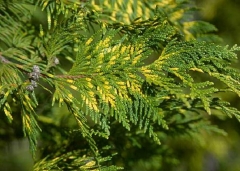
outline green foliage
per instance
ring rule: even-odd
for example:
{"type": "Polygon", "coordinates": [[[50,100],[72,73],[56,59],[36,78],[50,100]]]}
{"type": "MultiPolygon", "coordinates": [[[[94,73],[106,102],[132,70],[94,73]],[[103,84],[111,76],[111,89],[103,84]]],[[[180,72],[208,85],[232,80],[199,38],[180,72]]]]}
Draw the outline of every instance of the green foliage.
{"type": "MultiPolygon", "coordinates": [[[[30,148],[35,159],[34,170],[119,170],[123,166],[129,170],[133,167],[133,163],[150,157],[160,159],[160,164],[155,169],[164,168],[166,163],[177,164],[177,158],[166,143],[170,137],[187,136],[201,139],[202,132],[212,132],[225,133],[210,122],[207,114],[219,114],[240,119],[240,111],[234,108],[230,104],[219,97],[220,92],[231,92],[240,96],[240,72],[231,66],[232,62],[237,58],[235,52],[240,50],[236,45],[230,48],[213,44],[220,39],[211,33],[217,29],[209,23],[189,19],[190,14],[195,8],[185,1],[165,1],[157,0],[152,2],[144,1],[93,1],[85,2],[77,0],[42,0],[36,2],[32,0],[13,1],[0,1],[0,100],[1,118],[4,114],[8,121],[2,119],[3,127],[8,128],[16,118],[21,117],[16,132],[22,127],[24,135],[29,139],[30,148]],[[148,143],[151,153],[145,156],[137,155],[131,162],[132,154],[136,153],[148,143]],[[125,161],[113,156],[115,152],[129,160],[125,161]],[[222,87],[215,85],[216,80],[222,83],[222,87]],[[130,149],[129,153],[123,153],[122,149],[130,149]],[[44,21],[35,16],[44,15],[44,21]],[[204,77],[200,81],[196,77],[204,77]]],[[[7,132],[0,135],[7,136],[7,132]]]]}

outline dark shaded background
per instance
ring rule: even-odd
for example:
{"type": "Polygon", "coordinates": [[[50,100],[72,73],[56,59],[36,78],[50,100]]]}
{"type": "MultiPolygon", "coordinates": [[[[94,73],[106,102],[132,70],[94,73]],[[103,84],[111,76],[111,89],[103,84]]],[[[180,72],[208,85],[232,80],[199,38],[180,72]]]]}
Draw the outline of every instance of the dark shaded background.
{"type": "MultiPolygon", "coordinates": [[[[207,142],[205,147],[207,151],[204,155],[203,164],[203,168],[196,170],[210,171],[240,171],[240,123],[234,118],[232,119],[226,118],[223,120],[217,119],[213,117],[212,122],[217,125],[228,133],[226,137],[214,135],[205,137],[207,138],[207,142]]],[[[218,30],[217,34],[222,38],[222,45],[227,45],[232,46],[236,44],[240,45],[240,0],[196,0],[196,4],[201,9],[198,14],[198,17],[202,20],[209,22],[216,26],[218,30]]],[[[230,94],[226,94],[221,97],[229,100],[234,107],[240,109],[240,98],[235,95],[230,94]]],[[[236,68],[240,69],[240,53],[238,53],[238,62],[235,64],[233,64],[236,68]]],[[[195,169],[188,168],[187,170],[195,170],[195,169]]]]}

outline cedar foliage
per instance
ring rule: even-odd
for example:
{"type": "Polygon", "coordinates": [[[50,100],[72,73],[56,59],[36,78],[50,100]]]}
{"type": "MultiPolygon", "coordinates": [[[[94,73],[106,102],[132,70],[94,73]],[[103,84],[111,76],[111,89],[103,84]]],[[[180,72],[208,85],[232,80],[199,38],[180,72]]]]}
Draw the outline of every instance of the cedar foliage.
{"type": "Polygon", "coordinates": [[[197,9],[187,1],[157,0],[150,2],[146,0],[138,1],[108,0],[90,1],[76,0],[14,0],[8,1],[0,0],[0,94],[1,128],[7,130],[0,135],[9,140],[18,136],[24,136],[28,138],[35,163],[34,170],[117,170],[122,169],[131,170],[139,160],[156,160],[158,164],[148,161],[152,168],[159,169],[164,168],[167,163],[176,164],[178,158],[165,142],[171,137],[187,136],[194,139],[201,139],[202,132],[226,133],[210,122],[209,115],[226,116],[240,118],[240,112],[220,97],[218,93],[227,92],[234,93],[240,96],[240,72],[230,65],[237,59],[235,52],[240,49],[237,45],[229,48],[217,45],[220,39],[214,33],[217,29],[212,25],[202,21],[196,21],[192,19],[192,13],[197,9]],[[14,131],[7,131],[10,127],[14,131]],[[140,149],[144,149],[144,155],[140,149]],[[216,82],[222,85],[218,86],[216,82]]]}

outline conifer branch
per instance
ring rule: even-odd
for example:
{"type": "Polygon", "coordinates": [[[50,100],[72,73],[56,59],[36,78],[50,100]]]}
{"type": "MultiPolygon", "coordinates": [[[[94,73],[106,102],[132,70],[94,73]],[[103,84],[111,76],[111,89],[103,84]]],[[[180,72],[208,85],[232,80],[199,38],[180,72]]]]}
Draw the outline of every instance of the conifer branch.
{"type": "Polygon", "coordinates": [[[120,0],[111,2],[106,0],[92,1],[25,0],[21,1],[14,0],[10,2],[0,0],[0,109],[11,124],[18,115],[16,108],[21,114],[21,122],[23,133],[29,140],[31,149],[33,154],[40,149],[37,145],[38,139],[41,143],[43,151],[34,167],[35,170],[55,169],[64,170],[69,169],[92,170],[118,170],[122,168],[111,164],[112,158],[112,151],[121,152],[117,139],[122,138],[124,143],[134,142],[139,147],[144,140],[159,145],[161,140],[169,134],[175,136],[182,135],[198,136],[202,130],[225,133],[210,123],[206,114],[213,114],[220,113],[240,120],[240,111],[232,107],[230,103],[219,97],[219,92],[230,92],[240,96],[240,71],[230,65],[237,59],[236,53],[240,48],[236,46],[230,48],[212,44],[220,39],[212,34],[217,29],[209,23],[189,20],[186,12],[196,10],[184,1],[126,1],[120,0]],[[46,99],[45,90],[52,95],[51,105],[46,105],[46,110],[39,110],[38,104],[43,104],[46,99]],[[216,79],[223,84],[224,88],[216,86],[212,79],[216,79]],[[110,150],[106,154],[102,144],[110,144],[110,150]],[[78,130],[75,136],[68,131],[64,134],[65,128],[72,130],[78,130]],[[38,11],[45,19],[36,19],[38,11]],[[195,78],[200,76],[207,79],[199,81],[195,78]],[[109,167],[105,162],[110,161],[109,167]],[[68,121],[68,117],[75,120],[68,121]]]}

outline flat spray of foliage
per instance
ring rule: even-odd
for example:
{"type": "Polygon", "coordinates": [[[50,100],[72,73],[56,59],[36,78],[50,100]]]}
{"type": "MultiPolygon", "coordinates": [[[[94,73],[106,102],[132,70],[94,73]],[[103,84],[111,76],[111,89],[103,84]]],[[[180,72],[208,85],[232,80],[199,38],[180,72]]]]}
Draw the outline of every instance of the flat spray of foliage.
{"type": "MultiPolygon", "coordinates": [[[[235,51],[240,49],[236,46],[230,48],[216,45],[219,39],[213,32],[217,29],[210,24],[202,21],[192,21],[192,12],[196,9],[186,1],[162,0],[151,1],[145,0],[138,1],[114,0],[85,1],[81,0],[0,0],[0,93],[1,127],[6,130],[13,126],[16,132],[21,132],[29,139],[31,151],[35,157],[34,170],[118,170],[123,166],[129,169],[132,162],[142,159],[147,156],[136,155],[132,160],[134,148],[143,148],[147,141],[152,147],[150,157],[154,155],[160,157],[157,168],[161,168],[168,158],[173,158],[164,144],[159,145],[169,137],[184,135],[197,138],[204,131],[224,132],[209,122],[207,114],[233,116],[240,120],[240,112],[218,96],[219,92],[228,92],[235,93],[240,97],[240,72],[230,65],[236,58],[235,51]],[[217,82],[223,86],[216,86],[213,82],[217,82]]],[[[1,133],[2,137],[14,137],[14,133],[6,131],[1,133]]]]}

